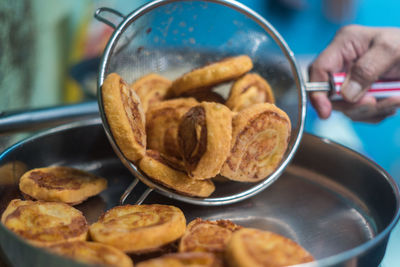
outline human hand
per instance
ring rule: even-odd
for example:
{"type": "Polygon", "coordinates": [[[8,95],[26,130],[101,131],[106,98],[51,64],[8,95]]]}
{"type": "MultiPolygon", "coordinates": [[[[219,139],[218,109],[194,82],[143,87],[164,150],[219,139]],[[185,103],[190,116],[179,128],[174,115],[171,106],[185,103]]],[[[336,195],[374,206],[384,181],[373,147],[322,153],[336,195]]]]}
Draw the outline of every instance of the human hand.
{"type": "Polygon", "coordinates": [[[325,119],[329,117],[333,108],[341,111],[353,120],[357,121],[378,122],[391,115],[395,114],[396,108],[400,106],[400,97],[392,97],[378,101],[375,97],[369,95],[365,95],[371,84],[380,78],[385,79],[392,79],[400,77],[400,28],[380,28],[366,27],[355,25],[351,25],[342,28],[336,35],[334,39],[331,43],[317,58],[312,64],[309,69],[310,81],[328,81],[329,77],[329,73],[346,72],[347,76],[341,88],[344,101],[332,103],[328,98],[327,93],[319,92],[310,93],[310,99],[312,104],[318,112],[318,116],[325,119]]]}

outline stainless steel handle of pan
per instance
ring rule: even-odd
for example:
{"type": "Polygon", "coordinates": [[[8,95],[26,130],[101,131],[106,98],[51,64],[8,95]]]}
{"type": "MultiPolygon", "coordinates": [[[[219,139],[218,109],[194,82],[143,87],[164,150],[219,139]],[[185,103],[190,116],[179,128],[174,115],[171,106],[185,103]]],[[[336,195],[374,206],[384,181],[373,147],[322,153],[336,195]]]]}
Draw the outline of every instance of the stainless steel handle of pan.
{"type": "Polygon", "coordinates": [[[0,135],[40,129],[48,127],[53,127],[61,124],[97,117],[99,117],[99,113],[97,101],[90,101],[82,103],[67,105],[42,108],[19,111],[9,112],[4,111],[0,112],[0,135]]]}

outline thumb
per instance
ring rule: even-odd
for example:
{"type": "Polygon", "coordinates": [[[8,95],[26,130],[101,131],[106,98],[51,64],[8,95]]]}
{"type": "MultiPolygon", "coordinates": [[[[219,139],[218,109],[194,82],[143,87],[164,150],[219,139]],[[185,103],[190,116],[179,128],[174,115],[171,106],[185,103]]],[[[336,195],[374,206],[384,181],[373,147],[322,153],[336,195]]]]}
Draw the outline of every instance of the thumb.
{"type": "Polygon", "coordinates": [[[395,63],[396,57],[393,56],[392,49],[388,49],[389,46],[383,41],[376,41],[378,42],[373,42],[369,50],[356,61],[351,68],[342,86],[342,92],[344,99],[350,102],[358,102],[373,83],[395,63]]]}

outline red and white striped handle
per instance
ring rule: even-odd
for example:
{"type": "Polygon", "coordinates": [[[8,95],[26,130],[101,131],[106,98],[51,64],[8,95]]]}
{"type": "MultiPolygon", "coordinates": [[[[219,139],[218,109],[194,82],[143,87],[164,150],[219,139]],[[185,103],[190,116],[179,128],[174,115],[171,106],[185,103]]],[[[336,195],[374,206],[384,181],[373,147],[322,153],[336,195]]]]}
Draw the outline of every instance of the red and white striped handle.
{"type": "MultiPolygon", "coordinates": [[[[367,93],[372,95],[378,98],[386,98],[392,96],[400,96],[400,80],[379,80],[375,82],[371,85],[371,86],[367,93]]],[[[345,79],[346,75],[346,73],[335,73],[333,75],[334,91],[332,95],[333,98],[341,98],[341,87],[345,79]]]]}

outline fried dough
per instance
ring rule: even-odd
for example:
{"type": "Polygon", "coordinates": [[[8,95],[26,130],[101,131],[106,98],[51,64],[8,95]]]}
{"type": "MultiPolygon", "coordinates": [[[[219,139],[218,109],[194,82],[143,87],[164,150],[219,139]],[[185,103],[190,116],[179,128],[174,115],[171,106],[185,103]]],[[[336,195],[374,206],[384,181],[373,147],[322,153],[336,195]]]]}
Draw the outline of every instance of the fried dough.
{"type": "Polygon", "coordinates": [[[208,252],[213,253],[222,259],[227,245],[232,235],[232,233],[242,228],[241,226],[237,225],[232,222],[228,220],[222,220],[212,221],[204,220],[197,218],[188,224],[185,234],[182,237],[179,244],[179,252],[208,252]]]}
{"type": "Polygon", "coordinates": [[[99,266],[128,267],[133,267],[133,263],[129,256],[124,253],[118,249],[111,246],[95,242],[81,241],[77,241],[75,242],[67,242],[56,245],[50,246],[48,248],[50,251],[65,257],[70,258],[83,263],[99,266]]]}
{"type": "Polygon", "coordinates": [[[88,229],[87,221],[80,211],[64,203],[56,202],[32,201],[26,201],[15,199],[10,202],[2,215],[1,222],[8,228],[32,244],[39,246],[46,246],[60,243],[68,241],[77,241],[86,240],[88,229]]]}
{"type": "Polygon", "coordinates": [[[211,90],[212,86],[235,79],[252,69],[253,66],[252,61],[247,55],[243,55],[239,56],[226,58],[220,61],[199,68],[185,74],[175,80],[170,88],[169,95],[178,96],[187,93],[207,90],[211,90]]]}
{"type": "Polygon", "coordinates": [[[191,267],[223,267],[223,262],[211,253],[197,252],[189,252],[185,253],[179,253],[167,254],[160,257],[141,262],[136,267],[182,267],[186,266],[191,267]]]}
{"type": "Polygon", "coordinates": [[[127,253],[142,253],[154,251],[167,244],[176,240],[182,236],[186,228],[186,221],[184,215],[181,210],[173,206],[153,204],[154,205],[130,205],[118,206],[109,210],[95,223],[90,226],[89,231],[92,240],[113,246],[127,253]]]}
{"type": "Polygon", "coordinates": [[[177,99],[163,101],[152,107],[146,112],[146,124],[147,144],[149,149],[156,150],[165,155],[172,156],[178,159],[181,159],[181,155],[179,150],[179,146],[177,137],[178,133],[178,127],[182,116],[192,107],[199,103],[193,98],[179,98],[177,99]]]}
{"type": "Polygon", "coordinates": [[[46,201],[58,201],[73,205],[81,203],[89,197],[96,195],[107,188],[107,180],[84,171],[68,167],[58,166],[52,166],[54,167],[37,168],[29,171],[23,174],[20,180],[19,185],[20,190],[25,194],[34,199],[46,201]]]}
{"type": "Polygon", "coordinates": [[[133,162],[138,160],[144,156],[146,147],[145,116],[140,99],[133,89],[129,87],[123,79],[117,73],[110,73],[106,78],[102,86],[102,100],[105,114],[113,136],[119,148],[126,158],[133,162]]]}
{"type": "Polygon", "coordinates": [[[248,73],[242,77],[237,80],[232,86],[229,96],[225,104],[227,106],[233,111],[237,112],[258,103],[270,103],[274,104],[275,100],[273,92],[268,82],[263,78],[259,75],[255,73],[248,73]]]}
{"type": "Polygon", "coordinates": [[[280,162],[287,148],[291,131],[291,125],[290,120],[286,113],[274,105],[267,103],[254,105],[239,112],[232,120],[232,146],[228,157],[221,170],[221,175],[233,180],[247,182],[256,182],[266,178],[269,174],[273,172],[280,162]]]}
{"type": "Polygon", "coordinates": [[[310,262],[314,260],[310,253],[292,240],[274,233],[250,228],[244,228],[234,233],[227,247],[225,257],[230,266],[235,267],[277,267],[286,266],[310,262]]]}
{"type": "Polygon", "coordinates": [[[152,150],[148,150],[145,157],[140,161],[139,166],[142,171],[147,174],[148,177],[157,182],[182,194],[191,196],[200,197],[206,197],[212,194],[215,189],[213,182],[209,180],[196,180],[189,177],[186,173],[179,170],[180,166],[174,167],[174,163],[161,156],[159,152],[152,150]]]}
{"type": "Polygon", "coordinates": [[[166,95],[167,92],[172,83],[171,81],[165,78],[160,75],[154,73],[150,73],[140,78],[130,85],[132,89],[133,88],[140,99],[142,104],[143,110],[145,113],[148,109],[148,108],[162,101],[166,95]]]}
{"type": "Polygon", "coordinates": [[[232,116],[231,112],[226,106],[211,102],[202,102],[202,103],[190,109],[182,118],[178,131],[178,137],[180,148],[188,175],[193,178],[201,180],[215,177],[219,172],[229,153],[231,143],[232,131],[232,116]]]}

